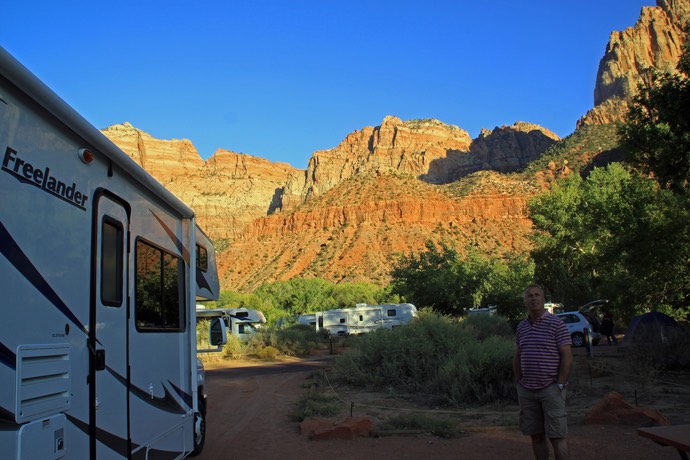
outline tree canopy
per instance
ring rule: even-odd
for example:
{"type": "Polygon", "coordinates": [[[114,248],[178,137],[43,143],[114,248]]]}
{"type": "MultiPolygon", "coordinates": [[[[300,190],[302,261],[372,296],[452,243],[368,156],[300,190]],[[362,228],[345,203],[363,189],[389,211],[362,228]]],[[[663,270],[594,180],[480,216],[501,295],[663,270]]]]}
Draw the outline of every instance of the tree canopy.
{"type": "Polygon", "coordinates": [[[419,308],[430,307],[440,313],[452,315],[463,315],[468,309],[497,304],[500,313],[510,318],[516,317],[522,310],[522,290],[531,281],[534,266],[524,257],[513,256],[505,259],[494,258],[480,254],[474,247],[469,246],[464,256],[454,247],[446,243],[435,244],[427,241],[426,250],[401,256],[391,271],[392,280],[391,287],[393,293],[398,294],[419,308]]]}

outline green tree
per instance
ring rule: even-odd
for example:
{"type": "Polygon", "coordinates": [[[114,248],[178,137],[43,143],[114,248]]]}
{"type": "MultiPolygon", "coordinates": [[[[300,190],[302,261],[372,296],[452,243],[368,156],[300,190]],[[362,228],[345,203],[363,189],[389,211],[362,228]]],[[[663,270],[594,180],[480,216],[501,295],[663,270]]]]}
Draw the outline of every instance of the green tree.
{"type": "Polygon", "coordinates": [[[469,247],[463,257],[454,247],[444,243],[437,245],[431,242],[427,242],[425,251],[402,256],[396,263],[391,272],[392,279],[391,290],[419,308],[430,307],[443,314],[462,315],[468,309],[494,304],[498,305],[500,312],[513,319],[521,310],[521,292],[533,276],[533,265],[524,258],[516,257],[504,259],[490,258],[477,252],[474,247],[469,247]]]}
{"type": "Polygon", "coordinates": [[[661,185],[685,195],[690,178],[690,39],[684,44],[684,51],[677,67],[677,73],[662,73],[650,70],[646,82],[640,85],[638,94],[633,100],[627,116],[627,122],[620,129],[623,147],[630,153],[631,162],[644,172],[653,175],[661,185]]]}
{"type": "Polygon", "coordinates": [[[394,302],[398,299],[387,290],[382,289],[370,283],[341,283],[337,284],[318,278],[307,279],[303,278],[297,278],[286,281],[278,281],[270,283],[265,283],[253,293],[266,304],[283,312],[285,316],[294,316],[306,313],[341,308],[352,308],[358,303],[365,303],[374,304],[382,302],[394,302]]]}
{"type": "Polygon", "coordinates": [[[286,281],[279,281],[271,283],[265,283],[254,292],[265,300],[270,300],[274,306],[285,311],[290,315],[297,315],[305,313],[329,309],[332,305],[332,301],[330,297],[332,284],[325,280],[317,278],[306,279],[304,278],[297,278],[286,281]]]}
{"type": "Polygon", "coordinates": [[[574,175],[562,180],[548,193],[535,198],[529,205],[535,229],[532,256],[536,264],[536,277],[547,289],[553,300],[563,302],[567,305],[580,305],[596,298],[609,298],[618,309],[631,315],[642,311],[667,309],[681,313],[686,312],[690,282],[688,266],[689,243],[688,232],[690,217],[683,197],[658,188],[653,180],[633,173],[617,162],[605,168],[595,169],[586,180],[574,175]]]}

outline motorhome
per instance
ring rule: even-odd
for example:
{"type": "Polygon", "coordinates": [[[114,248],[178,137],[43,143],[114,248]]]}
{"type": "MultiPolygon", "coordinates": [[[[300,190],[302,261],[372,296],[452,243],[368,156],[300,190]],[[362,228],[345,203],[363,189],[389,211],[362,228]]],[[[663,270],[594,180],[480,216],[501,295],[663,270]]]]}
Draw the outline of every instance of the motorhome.
{"type": "MultiPolygon", "coordinates": [[[[0,459],[89,459],[180,458],[200,451],[204,443],[206,403],[196,353],[195,307],[197,298],[217,299],[219,288],[213,244],[197,225],[194,213],[84,119],[2,48],[0,48],[0,197],[0,310],[0,459]]],[[[212,343],[220,346],[225,329],[221,320],[213,322],[212,343]]]]}
{"type": "Polygon", "coordinates": [[[371,305],[363,303],[357,304],[354,308],[336,309],[302,315],[298,316],[298,323],[313,326],[316,331],[323,332],[331,336],[354,335],[362,334],[383,328],[390,329],[409,323],[418,314],[415,306],[408,303],[371,305]]]}
{"type": "Polygon", "coordinates": [[[207,309],[202,306],[197,305],[197,319],[223,318],[228,330],[228,334],[241,340],[248,340],[267,321],[263,313],[259,310],[243,308],[223,308],[207,309]]]}

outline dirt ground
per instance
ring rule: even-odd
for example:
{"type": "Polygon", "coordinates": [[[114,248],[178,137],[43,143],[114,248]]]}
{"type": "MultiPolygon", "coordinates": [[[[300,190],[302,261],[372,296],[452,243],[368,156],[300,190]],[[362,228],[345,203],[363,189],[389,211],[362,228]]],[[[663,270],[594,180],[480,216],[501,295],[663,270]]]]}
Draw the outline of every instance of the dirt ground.
{"type": "MultiPolygon", "coordinates": [[[[384,394],[337,387],[333,389],[344,401],[341,419],[350,414],[370,417],[374,424],[395,412],[391,407],[412,407],[442,416],[458,417],[463,434],[457,439],[443,439],[426,434],[399,435],[341,440],[315,441],[299,433],[299,424],[289,418],[298,401],[306,394],[305,383],[332,364],[332,356],[306,360],[289,360],[273,363],[238,361],[224,361],[207,364],[207,392],[209,399],[206,447],[198,459],[298,459],[318,457],[345,459],[418,459],[422,458],[445,459],[527,459],[532,458],[529,438],[521,435],[517,427],[517,406],[513,402],[495,406],[467,407],[449,414],[443,410],[420,406],[409,400],[384,394]]],[[[571,459],[676,459],[680,457],[675,449],[662,446],[637,435],[637,427],[621,425],[588,425],[584,423],[585,413],[609,391],[618,390],[628,403],[658,410],[674,424],[690,424],[690,382],[685,375],[663,381],[626,374],[620,349],[614,346],[601,345],[593,349],[593,356],[587,356],[584,349],[575,349],[576,362],[568,397],[571,459]]]]}

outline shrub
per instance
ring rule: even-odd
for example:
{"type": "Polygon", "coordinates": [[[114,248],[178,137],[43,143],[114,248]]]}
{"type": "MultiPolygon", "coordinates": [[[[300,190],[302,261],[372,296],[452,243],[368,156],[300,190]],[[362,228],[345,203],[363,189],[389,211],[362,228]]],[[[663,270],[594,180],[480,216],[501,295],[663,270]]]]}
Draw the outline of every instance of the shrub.
{"type": "Polygon", "coordinates": [[[254,351],[255,355],[260,359],[275,360],[279,353],[278,349],[274,347],[270,346],[266,346],[261,348],[254,351]]]}
{"type": "Polygon", "coordinates": [[[337,358],[334,368],[335,377],[348,383],[373,388],[392,388],[429,395],[447,403],[457,405],[468,402],[482,403],[513,396],[512,361],[514,346],[510,327],[505,319],[498,317],[486,316],[481,319],[460,321],[437,314],[424,314],[406,326],[390,330],[379,330],[358,339],[352,352],[337,358]]]}
{"type": "Polygon", "coordinates": [[[279,329],[263,328],[257,331],[248,343],[249,353],[258,356],[262,354],[262,348],[270,347],[275,349],[277,353],[289,356],[308,356],[312,350],[318,346],[323,340],[322,336],[316,332],[311,327],[302,325],[295,325],[284,329],[279,329]]]}
{"type": "Polygon", "coordinates": [[[244,344],[241,340],[234,336],[227,336],[227,343],[223,346],[223,350],[222,354],[224,358],[229,359],[240,359],[246,356],[247,353],[244,344]]]}

